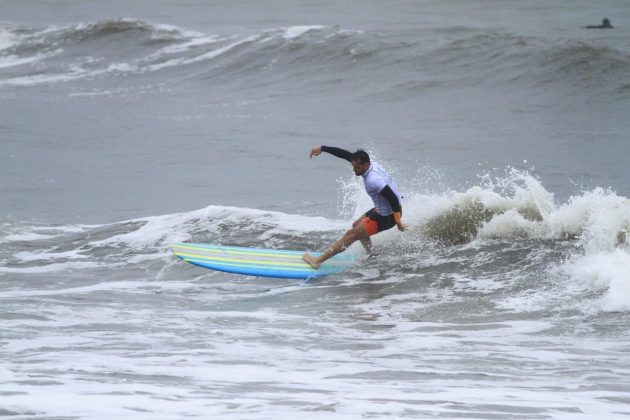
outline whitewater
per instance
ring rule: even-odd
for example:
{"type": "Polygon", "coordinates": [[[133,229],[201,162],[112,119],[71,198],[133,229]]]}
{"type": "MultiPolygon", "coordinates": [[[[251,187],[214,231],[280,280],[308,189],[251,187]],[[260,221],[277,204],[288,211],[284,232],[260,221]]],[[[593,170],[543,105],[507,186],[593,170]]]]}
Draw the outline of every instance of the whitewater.
{"type": "Polygon", "coordinates": [[[27,0],[0,3],[0,371],[0,415],[12,419],[340,418],[617,419],[630,417],[630,194],[627,135],[630,130],[630,10],[625,2],[511,0],[502,2],[345,2],[206,2],[191,0],[170,4],[109,0],[92,4],[70,0],[62,6],[27,0]],[[309,160],[308,151],[318,145],[365,149],[393,176],[401,192],[406,233],[394,229],[372,237],[377,256],[367,260],[359,243],[346,250],[361,262],[344,273],[306,281],[249,277],[207,270],[178,260],[170,251],[171,243],[186,242],[322,252],[373,205],[348,163],[326,154],[309,160]],[[609,17],[615,29],[600,31],[583,28],[609,17]]]}

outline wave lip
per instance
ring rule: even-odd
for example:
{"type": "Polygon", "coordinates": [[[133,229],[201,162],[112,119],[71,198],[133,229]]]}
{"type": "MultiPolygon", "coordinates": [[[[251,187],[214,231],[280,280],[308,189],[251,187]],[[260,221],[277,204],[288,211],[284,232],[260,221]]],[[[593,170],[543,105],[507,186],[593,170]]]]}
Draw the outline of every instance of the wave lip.
{"type": "Polygon", "coordinates": [[[493,179],[486,175],[481,185],[472,187],[463,192],[448,191],[434,196],[406,194],[406,212],[417,215],[414,222],[422,226],[425,234],[441,242],[455,244],[465,243],[474,240],[497,239],[511,240],[522,239],[547,240],[561,240],[574,239],[587,253],[612,252],[618,247],[618,234],[622,231],[630,231],[630,200],[608,189],[598,188],[572,196],[564,203],[557,203],[553,194],[545,189],[541,181],[527,172],[510,168],[505,177],[493,179]]]}
{"type": "Polygon", "coordinates": [[[201,44],[200,39],[205,37],[199,33],[181,29],[171,25],[155,24],[140,20],[123,18],[96,22],[91,22],[62,26],[54,25],[41,30],[16,27],[4,28],[0,34],[0,46],[3,47],[0,54],[0,67],[9,69],[7,78],[1,84],[16,86],[25,86],[73,81],[113,75],[142,73],[141,59],[152,55],[169,46],[185,44],[201,44]]]}

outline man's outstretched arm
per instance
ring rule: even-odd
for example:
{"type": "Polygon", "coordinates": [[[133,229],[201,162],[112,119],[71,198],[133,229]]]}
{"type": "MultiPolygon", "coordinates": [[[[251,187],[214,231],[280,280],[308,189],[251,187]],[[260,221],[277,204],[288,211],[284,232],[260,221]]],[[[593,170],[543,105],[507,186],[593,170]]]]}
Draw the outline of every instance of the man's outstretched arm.
{"type": "Polygon", "coordinates": [[[311,150],[309,157],[318,156],[322,152],[326,152],[343,159],[349,161],[347,162],[352,162],[353,153],[340,148],[335,147],[323,146],[315,147],[311,150]]]}

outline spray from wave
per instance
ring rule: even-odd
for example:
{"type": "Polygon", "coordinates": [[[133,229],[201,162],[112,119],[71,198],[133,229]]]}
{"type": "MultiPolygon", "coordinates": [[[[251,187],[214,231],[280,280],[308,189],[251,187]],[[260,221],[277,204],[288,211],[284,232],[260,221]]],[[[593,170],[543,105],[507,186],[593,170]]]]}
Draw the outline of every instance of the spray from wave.
{"type": "MultiPolygon", "coordinates": [[[[491,248],[494,243],[514,244],[525,243],[532,247],[550,248],[551,263],[544,274],[580,294],[584,289],[598,293],[599,308],[606,310],[630,310],[630,247],[628,235],[630,228],[630,200],[608,189],[598,188],[572,196],[563,204],[556,203],[553,194],[546,190],[540,180],[528,172],[509,168],[503,177],[484,176],[482,183],[463,192],[449,191],[439,194],[407,194],[404,200],[405,217],[412,227],[411,238],[405,236],[404,241],[429,243],[437,246],[454,248],[472,245],[491,248]]],[[[398,243],[401,238],[394,233],[386,232],[382,238],[391,243],[398,243]]],[[[494,263],[503,265],[508,272],[514,261],[502,262],[498,256],[494,263]]],[[[356,185],[344,187],[352,194],[358,195],[361,188],[356,185]]],[[[369,203],[360,197],[361,205],[355,208],[354,217],[369,203]]],[[[530,262],[522,261],[522,266],[526,268],[530,262]]]]}

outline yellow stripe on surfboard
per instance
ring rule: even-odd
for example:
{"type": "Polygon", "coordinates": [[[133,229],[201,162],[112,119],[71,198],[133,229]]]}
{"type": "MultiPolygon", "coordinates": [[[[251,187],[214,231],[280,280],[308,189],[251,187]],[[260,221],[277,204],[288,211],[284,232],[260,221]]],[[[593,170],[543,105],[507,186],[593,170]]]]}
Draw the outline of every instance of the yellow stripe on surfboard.
{"type": "Polygon", "coordinates": [[[257,256],[278,257],[282,256],[283,258],[296,259],[302,259],[302,256],[298,254],[273,252],[257,251],[238,250],[233,248],[224,249],[226,248],[208,248],[201,246],[192,246],[182,245],[176,244],[178,245],[172,245],[172,247],[180,248],[197,251],[202,250],[206,252],[218,253],[225,254],[235,254],[257,256]]]}

